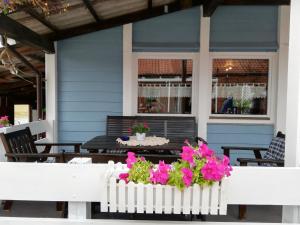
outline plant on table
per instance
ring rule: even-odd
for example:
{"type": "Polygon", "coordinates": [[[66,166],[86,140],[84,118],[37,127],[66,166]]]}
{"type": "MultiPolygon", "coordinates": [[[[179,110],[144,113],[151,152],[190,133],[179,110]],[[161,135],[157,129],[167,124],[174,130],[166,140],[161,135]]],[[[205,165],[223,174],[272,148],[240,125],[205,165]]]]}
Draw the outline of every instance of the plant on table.
{"type": "Polygon", "coordinates": [[[1,116],[0,119],[0,128],[4,127],[8,127],[10,124],[10,120],[9,122],[8,116],[1,116]]]}
{"type": "Polygon", "coordinates": [[[145,139],[146,133],[150,131],[150,129],[147,123],[145,122],[143,123],[135,123],[131,129],[129,129],[129,132],[135,134],[138,141],[143,141],[145,139]]]}
{"type": "Polygon", "coordinates": [[[119,179],[123,180],[127,183],[131,181],[136,183],[151,184],[158,184],[175,186],[180,190],[198,183],[200,186],[211,185],[215,182],[221,181],[225,177],[230,176],[232,169],[229,158],[225,156],[218,158],[215,154],[213,150],[209,149],[207,145],[203,144],[200,146],[193,147],[186,141],[187,145],[182,147],[181,159],[171,164],[167,164],[163,161],[160,161],[158,165],[155,165],[141,157],[137,157],[133,152],[128,152],[128,157],[126,161],[129,172],[120,174],[119,179]]]}

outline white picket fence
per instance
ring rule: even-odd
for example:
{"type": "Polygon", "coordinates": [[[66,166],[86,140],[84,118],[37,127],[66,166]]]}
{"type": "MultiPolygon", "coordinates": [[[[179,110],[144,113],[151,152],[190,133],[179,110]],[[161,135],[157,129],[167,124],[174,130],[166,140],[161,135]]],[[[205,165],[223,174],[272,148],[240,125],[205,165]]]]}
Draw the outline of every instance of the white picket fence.
{"type": "Polygon", "coordinates": [[[180,191],[175,187],[168,185],[137,184],[130,182],[127,185],[124,180],[118,181],[119,175],[120,174],[128,171],[126,164],[116,163],[116,164],[112,160],[108,164],[108,168],[105,174],[105,180],[103,192],[108,194],[102,195],[101,206],[101,211],[104,212],[136,213],[159,214],[188,214],[199,215],[199,213],[204,214],[219,215],[226,215],[227,209],[227,185],[228,179],[226,178],[221,182],[217,182],[211,186],[201,187],[197,184],[185,189],[184,191],[180,191]]]}
{"type": "MultiPolygon", "coordinates": [[[[74,224],[120,224],[135,223],[148,225],[151,224],[164,224],[169,222],[133,221],[107,220],[90,220],[90,202],[101,202],[107,196],[107,192],[102,191],[106,184],[105,177],[108,166],[107,164],[62,164],[50,163],[46,164],[30,163],[20,163],[2,162],[0,165],[0,199],[5,200],[51,201],[60,201],[69,202],[69,215],[68,219],[44,219],[30,218],[26,219],[6,218],[0,218],[0,224],[10,225],[23,224],[47,224],[51,225],[74,224]]],[[[232,175],[228,180],[227,186],[228,190],[227,195],[227,205],[234,205],[241,204],[250,205],[283,205],[300,206],[300,168],[274,168],[252,167],[234,167],[232,175]]],[[[180,224],[173,221],[172,224],[180,224]]],[[[183,223],[190,224],[190,222],[183,223]]],[[[191,222],[194,224],[198,222],[191,222]]]]}

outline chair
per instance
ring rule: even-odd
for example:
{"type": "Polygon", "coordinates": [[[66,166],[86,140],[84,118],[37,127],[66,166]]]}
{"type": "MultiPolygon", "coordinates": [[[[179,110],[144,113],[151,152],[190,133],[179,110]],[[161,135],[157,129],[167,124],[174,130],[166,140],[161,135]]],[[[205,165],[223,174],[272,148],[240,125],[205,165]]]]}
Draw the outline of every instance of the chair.
{"type": "MultiPolygon", "coordinates": [[[[6,154],[7,160],[10,162],[45,162],[49,158],[55,158],[55,162],[59,162],[63,163],[66,162],[64,157],[64,153],[50,153],[51,147],[54,146],[74,146],[75,153],[79,153],[80,149],[81,143],[39,143],[40,144],[35,143],[29,127],[27,128],[6,134],[0,133],[0,138],[3,144],[6,154]],[[39,153],[36,146],[45,146],[44,150],[39,153]]],[[[4,210],[10,210],[12,206],[12,201],[5,201],[4,210]]],[[[57,210],[60,211],[61,204],[57,204],[57,210]]]]}
{"type": "MultiPolygon", "coordinates": [[[[240,166],[248,166],[249,163],[258,165],[259,166],[275,166],[282,167],[284,166],[285,144],[285,135],[281,132],[279,131],[275,137],[273,137],[271,142],[268,148],[254,147],[249,147],[227,146],[222,146],[223,151],[224,155],[230,157],[230,151],[232,150],[243,151],[253,151],[255,156],[255,159],[251,158],[237,158],[237,160],[240,164],[240,166]],[[264,152],[263,156],[262,152],[264,152]]],[[[246,215],[246,206],[240,204],[239,209],[239,219],[244,219],[246,215]]]]}

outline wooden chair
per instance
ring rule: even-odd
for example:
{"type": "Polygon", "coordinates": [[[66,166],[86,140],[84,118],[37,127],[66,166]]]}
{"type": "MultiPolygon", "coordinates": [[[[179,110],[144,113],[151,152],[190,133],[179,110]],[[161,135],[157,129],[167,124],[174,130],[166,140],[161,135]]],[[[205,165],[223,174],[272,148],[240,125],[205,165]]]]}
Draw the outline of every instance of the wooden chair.
{"type": "MultiPolygon", "coordinates": [[[[237,151],[253,151],[255,158],[237,158],[237,160],[240,164],[240,166],[247,166],[250,164],[255,164],[259,166],[274,166],[283,167],[284,165],[284,155],[285,139],[285,135],[281,132],[279,131],[276,136],[276,137],[273,138],[269,148],[257,147],[250,147],[228,146],[224,146],[220,147],[223,149],[223,154],[229,157],[230,159],[230,151],[234,150],[237,151]],[[274,146],[275,148],[276,151],[274,151],[274,146]],[[277,140],[279,140],[279,144],[278,142],[277,140]],[[264,155],[262,153],[263,151],[264,155]]],[[[245,218],[247,209],[245,205],[240,205],[239,208],[239,219],[243,219],[245,218]]]]}
{"type": "MultiPolygon", "coordinates": [[[[59,162],[63,163],[66,162],[63,151],[62,153],[50,153],[51,147],[54,146],[74,146],[75,153],[79,153],[80,149],[81,143],[48,143],[38,144],[34,143],[33,137],[29,128],[25,128],[25,129],[5,134],[0,133],[0,138],[3,144],[6,154],[6,156],[9,162],[45,162],[49,158],[55,158],[55,162],[59,162]],[[36,146],[45,146],[44,150],[39,153],[36,146]]],[[[12,206],[12,201],[5,201],[4,210],[10,210],[12,206]]],[[[57,203],[57,210],[60,211],[62,206],[61,203],[57,203]]]]}

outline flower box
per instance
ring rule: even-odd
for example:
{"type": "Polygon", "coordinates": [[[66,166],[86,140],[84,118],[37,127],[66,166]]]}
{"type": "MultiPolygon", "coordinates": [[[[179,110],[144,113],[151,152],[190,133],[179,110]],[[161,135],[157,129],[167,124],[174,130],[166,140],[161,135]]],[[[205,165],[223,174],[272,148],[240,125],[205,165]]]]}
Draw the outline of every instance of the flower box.
{"type": "Polygon", "coordinates": [[[196,215],[200,214],[225,215],[227,212],[227,202],[226,198],[227,188],[227,178],[223,179],[222,182],[216,182],[211,186],[201,187],[197,184],[189,187],[181,191],[174,186],[155,184],[144,184],[140,183],[136,184],[132,182],[126,184],[124,180],[118,180],[119,174],[128,171],[128,169],[126,165],[119,163],[115,164],[111,160],[108,164],[105,183],[102,191],[105,193],[101,202],[101,212],[139,213],[156,214],[192,214],[196,215]]]}

